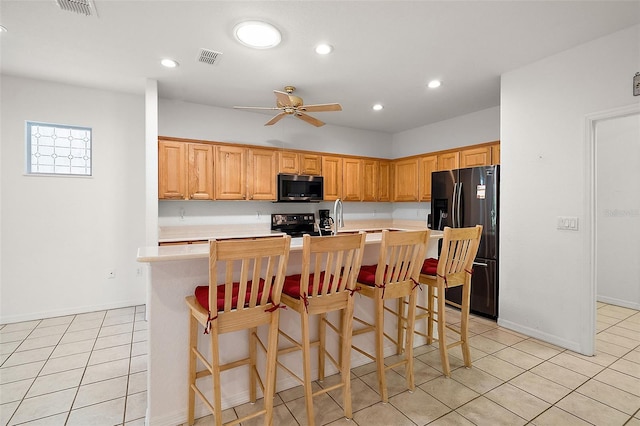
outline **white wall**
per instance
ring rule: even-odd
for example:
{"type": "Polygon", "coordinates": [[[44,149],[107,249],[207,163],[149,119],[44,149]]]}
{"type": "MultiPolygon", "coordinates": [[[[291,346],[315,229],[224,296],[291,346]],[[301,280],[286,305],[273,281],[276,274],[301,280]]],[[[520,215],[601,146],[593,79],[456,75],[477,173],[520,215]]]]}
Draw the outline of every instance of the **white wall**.
{"type": "Polygon", "coordinates": [[[398,133],[393,135],[393,147],[392,158],[397,158],[471,145],[500,140],[500,107],[497,106],[461,116],[398,133]]]}
{"type": "Polygon", "coordinates": [[[1,230],[0,323],[4,323],[144,303],[145,299],[144,279],[137,275],[136,250],[145,242],[144,201],[144,97],[122,94],[2,75],[1,84],[1,196],[1,230]],[[25,176],[25,124],[27,120],[85,126],[93,128],[93,176],[88,178],[25,176]],[[116,270],[116,279],[106,279],[106,271],[112,268],[116,270]]]}
{"type": "Polygon", "coordinates": [[[634,26],[502,75],[501,92],[501,211],[500,318],[499,323],[565,347],[584,353],[591,352],[593,337],[590,324],[595,308],[589,282],[590,217],[589,186],[585,181],[590,173],[588,162],[589,151],[585,136],[586,115],[639,102],[632,96],[631,82],[640,62],[640,26],[634,26]],[[558,216],[577,216],[581,227],[578,232],[556,230],[558,216]]]}
{"type": "Polygon", "coordinates": [[[640,112],[633,115],[613,119],[603,120],[596,123],[596,218],[597,300],[617,305],[640,310],[640,231],[640,112]]]}

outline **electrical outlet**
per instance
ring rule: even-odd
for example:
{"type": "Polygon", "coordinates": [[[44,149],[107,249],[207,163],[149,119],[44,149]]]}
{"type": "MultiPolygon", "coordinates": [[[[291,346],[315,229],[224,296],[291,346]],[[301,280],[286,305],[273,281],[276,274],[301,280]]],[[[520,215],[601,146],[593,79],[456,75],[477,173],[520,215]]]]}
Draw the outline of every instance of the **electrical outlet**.
{"type": "Polygon", "coordinates": [[[116,270],[114,269],[109,269],[107,272],[107,279],[115,279],[116,275],[116,270]]]}
{"type": "Polygon", "coordinates": [[[576,231],[579,229],[578,224],[578,218],[576,217],[565,217],[559,216],[561,217],[558,217],[557,225],[557,229],[560,230],[569,230],[576,231]]]}
{"type": "Polygon", "coordinates": [[[636,96],[640,96],[640,72],[639,72],[637,73],[636,73],[633,79],[633,95],[636,96]]]}
{"type": "Polygon", "coordinates": [[[140,277],[144,274],[143,273],[142,267],[137,267],[136,272],[136,276],[140,277]]]}

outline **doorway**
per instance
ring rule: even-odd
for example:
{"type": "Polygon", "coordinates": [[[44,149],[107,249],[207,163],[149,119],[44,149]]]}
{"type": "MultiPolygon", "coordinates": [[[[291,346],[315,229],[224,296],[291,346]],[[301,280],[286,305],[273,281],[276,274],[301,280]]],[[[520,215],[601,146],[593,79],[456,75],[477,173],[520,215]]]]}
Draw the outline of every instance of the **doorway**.
{"type": "Polygon", "coordinates": [[[589,330],[584,330],[589,336],[584,336],[592,350],[591,354],[595,354],[596,314],[596,300],[633,309],[640,309],[640,267],[636,259],[640,258],[640,104],[592,115],[587,117],[587,156],[589,176],[586,180],[588,197],[587,224],[588,239],[590,243],[589,258],[589,272],[591,288],[591,300],[587,317],[591,319],[589,330]]]}

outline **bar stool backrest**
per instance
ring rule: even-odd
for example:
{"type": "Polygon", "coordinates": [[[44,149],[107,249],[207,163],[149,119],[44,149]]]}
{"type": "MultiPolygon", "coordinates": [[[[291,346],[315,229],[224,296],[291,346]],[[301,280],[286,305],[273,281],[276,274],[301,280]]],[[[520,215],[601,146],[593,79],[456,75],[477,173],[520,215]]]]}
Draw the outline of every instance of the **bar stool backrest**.
{"type": "Polygon", "coordinates": [[[437,271],[438,279],[444,279],[446,287],[453,287],[463,285],[468,281],[470,283],[472,271],[473,263],[477,254],[482,231],[482,226],[478,225],[474,227],[462,228],[455,228],[445,227],[443,237],[443,242],[441,251],[438,262],[437,271]]]}
{"type": "MultiPolygon", "coordinates": [[[[382,239],[379,258],[377,265],[375,280],[376,286],[384,288],[386,293],[393,292],[393,286],[410,282],[417,285],[429,238],[430,230],[414,231],[394,231],[384,230],[382,233],[382,239]]],[[[394,297],[391,293],[388,297],[394,297]]]]}

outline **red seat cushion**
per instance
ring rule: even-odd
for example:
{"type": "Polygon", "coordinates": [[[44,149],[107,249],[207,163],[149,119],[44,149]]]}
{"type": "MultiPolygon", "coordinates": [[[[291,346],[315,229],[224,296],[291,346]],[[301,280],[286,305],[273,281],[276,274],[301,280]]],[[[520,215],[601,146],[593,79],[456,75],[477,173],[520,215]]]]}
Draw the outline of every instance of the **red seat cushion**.
{"type": "MultiPolygon", "coordinates": [[[[299,299],[300,297],[301,274],[296,274],[294,275],[290,275],[285,277],[283,288],[283,293],[291,297],[299,299]]],[[[311,294],[313,287],[314,274],[310,274],[309,279],[309,285],[306,294],[311,294]]],[[[322,290],[325,272],[321,272],[320,276],[319,291],[323,291],[322,290]]]]}
{"type": "Polygon", "coordinates": [[[376,285],[375,284],[375,277],[376,273],[377,265],[365,265],[361,266],[357,281],[360,283],[372,286],[376,285]]]}
{"type": "MultiPolygon", "coordinates": [[[[200,305],[209,311],[209,303],[208,299],[209,295],[209,286],[198,286],[195,290],[195,296],[200,305]]],[[[224,310],[225,290],[225,285],[223,284],[217,286],[217,310],[220,311],[224,310]]],[[[239,288],[240,284],[238,282],[233,283],[232,294],[232,309],[237,308],[239,288]]],[[[251,289],[252,281],[247,281],[247,291],[245,299],[245,304],[249,303],[251,295],[251,289]]],[[[261,298],[264,288],[265,283],[263,279],[260,279],[257,298],[258,300],[261,298]]]]}
{"type": "Polygon", "coordinates": [[[437,272],[438,260],[438,259],[433,258],[429,258],[424,261],[421,271],[422,274],[431,275],[435,276],[437,272]]]}

